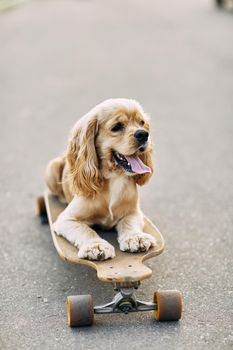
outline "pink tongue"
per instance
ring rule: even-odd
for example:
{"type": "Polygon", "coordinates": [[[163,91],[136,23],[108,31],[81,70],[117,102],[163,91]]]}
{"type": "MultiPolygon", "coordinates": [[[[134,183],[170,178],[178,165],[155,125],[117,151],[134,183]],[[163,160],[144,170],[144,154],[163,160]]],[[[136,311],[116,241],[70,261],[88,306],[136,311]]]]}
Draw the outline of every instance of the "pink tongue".
{"type": "Polygon", "coordinates": [[[151,173],[151,169],[143,163],[141,159],[137,156],[124,156],[130,164],[133,172],[140,174],[149,173],[151,173]]]}

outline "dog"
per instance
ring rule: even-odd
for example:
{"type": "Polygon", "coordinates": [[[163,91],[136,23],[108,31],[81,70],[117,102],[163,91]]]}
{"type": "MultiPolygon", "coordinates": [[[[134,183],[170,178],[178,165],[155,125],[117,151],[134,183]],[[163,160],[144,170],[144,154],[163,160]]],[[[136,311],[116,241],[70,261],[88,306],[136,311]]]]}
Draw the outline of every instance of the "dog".
{"type": "Polygon", "coordinates": [[[115,257],[114,247],[96,233],[92,227],[96,224],[108,229],[113,227],[117,229],[119,246],[121,251],[135,252],[146,251],[151,247],[156,245],[156,241],[150,234],[143,232],[144,220],[140,208],[137,190],[137,185],[144,185],[150,178],[153,172],[152,149],[149,118],[136,100],[119,98],[107,100],[97,105],[77,122],[71,132],[66,152],[61,156],[51,161],[47,166],[45,178],[48,188],[63,201],[65,200],[68,204],[66,208],[58,217],[53,225],[53,229],[57,235],[62,236],[77,248],[79,258],[93,260],[103,260],[115,257]]]}

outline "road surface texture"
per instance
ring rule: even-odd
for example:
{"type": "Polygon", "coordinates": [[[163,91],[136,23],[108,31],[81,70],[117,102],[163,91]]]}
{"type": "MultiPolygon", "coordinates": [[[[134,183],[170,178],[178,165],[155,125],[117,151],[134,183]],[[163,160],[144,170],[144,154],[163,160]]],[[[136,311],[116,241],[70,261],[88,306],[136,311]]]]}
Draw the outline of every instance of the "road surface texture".
{"type": "Polygon", "coordinates": [[[32,1],[0,14],[0,151],[1,161],[0,182],[1,186],[0,219],[0,350],[27,349],[100,349],[229,349],[233,347],[232,320],[233,283],[232,217],[233,171],[232,147],[233,115],[233,28],[232,13],[216,10],[212,1],[200,0],[167,2],[160,0],[76,1],[32,1]],[[153,276],[142,284],[137,294],[139,299],[151,300],[155,289],[179,289],[184,295],[183,319],[177,323],[155,323],[152,313],[122,315],[98,316],[92,328],[70,329],[66,323],[65,302],[67,295],[92,293],[96,304],[107,302],[113,295],[112,286],[100,282],[91,268],[64,264],[55,251],[48,226],[42,226],[34,214],[34,198],[44,190],[43,174],[47,162],[64,150],[69,132],[75,121],[96,104],[109,97],[128,97],[138,99],[152,118],[157,171],[150,183],[141,190],[142,209],[159,227],[166,241],[165,253],[147,263],[153,270],[153,276]]]}

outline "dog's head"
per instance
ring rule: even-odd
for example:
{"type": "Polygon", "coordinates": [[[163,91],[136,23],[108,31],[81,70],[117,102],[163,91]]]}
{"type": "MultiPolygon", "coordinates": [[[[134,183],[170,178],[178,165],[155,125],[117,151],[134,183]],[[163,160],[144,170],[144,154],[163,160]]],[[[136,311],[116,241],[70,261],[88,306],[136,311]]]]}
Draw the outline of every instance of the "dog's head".
{"type": "Polygon", "coordinates": [[[81,193],[85,196],[93,196],[101,190],[105,179],[115,176],[132,176],[137,184],[142,185],[148,181],[153,172],[152,155],[152,146],[150,136],[150,127],[149,120],[139,103],[134,100],[124,99],[109,99],[98,105],[78,121],[72,131],[68,147],[67,157],[70,168],[73,186],[76,193],[81,193]]]}

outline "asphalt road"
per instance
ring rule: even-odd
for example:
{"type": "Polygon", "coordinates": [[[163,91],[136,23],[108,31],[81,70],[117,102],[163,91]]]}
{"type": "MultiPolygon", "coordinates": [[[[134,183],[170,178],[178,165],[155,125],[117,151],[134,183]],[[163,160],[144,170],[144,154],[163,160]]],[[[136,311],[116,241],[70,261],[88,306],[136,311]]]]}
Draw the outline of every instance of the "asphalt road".
{"type": "Polygon", "coordinates": [[[158,1],[120,0],[114,2],[94,1],[34,1],[0,14],[0,193],[0,350],[27,349],[160,349],[231,349],[233,345],[233,280],[232,197],[233,161],[232,157],[233,105],[233,27],[232,14],[216,10],[211,1],[203,0],[158,1]],[[123,315],[98,316],[93,328],[71,329],[66,325],[65,304],[66,296],[77,293],[94,295],[95,303],[107,302],[113,295],[113,288],[98,281],[94,271],[86,267],[66,265],[56,254],[47,225],[43,227],[34,215],[34,199],[44,190],[43,173],[47,162],[64,149],[69,131],[75,121],[97,103],[109,97],[130,97],[138,99],[152,118],[157,171],[150,183],[141,190],[141,200],[144,211],[159,227],[166,241],[166,252],[148,263],[153,270],[153,277],[143,282],[137,294],[140,299],[151,300],[154,290],[176,288],[183,292],[184,300],[183,319],[177,323],[155,323],[150,313],[123,315]]]}

